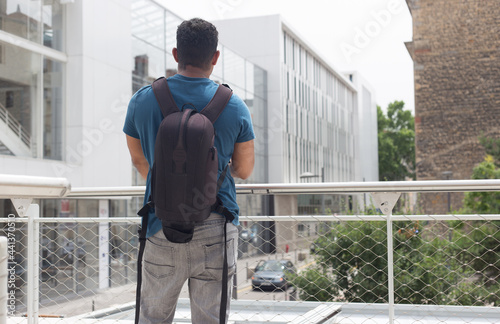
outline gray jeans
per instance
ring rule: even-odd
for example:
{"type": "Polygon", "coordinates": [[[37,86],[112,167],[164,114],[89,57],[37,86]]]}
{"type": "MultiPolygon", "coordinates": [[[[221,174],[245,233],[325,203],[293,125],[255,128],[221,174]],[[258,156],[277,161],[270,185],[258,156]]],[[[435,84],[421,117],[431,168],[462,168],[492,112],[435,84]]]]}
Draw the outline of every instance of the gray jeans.
{"type": "MultiPolygon", "coordinates": [[[[193,238],[189,243],[172,243],[167,240],[162,231],[149,238],[146,243],[143,260],[140,319],[140,324],[165,323],[172,323],[178,298],[183,285],[188,280],[191,311],[191,322],[195,324],[202,323],[202,324],[219,323],[220,302],[221,298],[224,243],[224,227],[225,220],[222,216],[212,213],[207,220],[195,227],[193,238]]],[[[236,266],[238,235],[238,229],[230,222],[227,226],[227,250],[229,270],[228,287],[232,287],[232,280],[236,266]]],[[[229,304],[232,289],[228,289],[227,319],[229,315],[229,304]]]]}

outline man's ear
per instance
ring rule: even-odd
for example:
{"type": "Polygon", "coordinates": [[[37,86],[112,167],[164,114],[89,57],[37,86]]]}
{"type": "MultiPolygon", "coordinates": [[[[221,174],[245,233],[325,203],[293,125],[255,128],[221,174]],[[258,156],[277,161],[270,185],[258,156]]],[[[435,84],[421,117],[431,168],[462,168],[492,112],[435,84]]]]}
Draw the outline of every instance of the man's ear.
{"type": "Polygon", "coordinates": [[[213,56],[211,64],[215,66],[220,56],[220,52],[218,49],[214,54],[214,56],[213,56]]]}
{"type": "Polygon", "coordinates": [[[172,54],[174,58],[174,59],[177,63],[179,62],[178,59],[178,55],[177,48],[174,47],[172,50],[172,54]]]}

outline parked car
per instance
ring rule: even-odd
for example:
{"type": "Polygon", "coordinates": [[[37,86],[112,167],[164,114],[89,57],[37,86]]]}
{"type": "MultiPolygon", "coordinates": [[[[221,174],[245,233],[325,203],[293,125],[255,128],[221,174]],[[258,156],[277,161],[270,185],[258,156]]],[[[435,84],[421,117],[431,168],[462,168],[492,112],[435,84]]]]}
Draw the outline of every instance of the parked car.
{"type": "Polygon", "coordinates": [[[290,260],[271,260],[265,261],[261,260],[258,264],[252,277],[252,288],[255,290],[259,289],[262,290],[268,288],[273,290],[277,289],[286,290],[288,287],[288,279],[291,274],[296,274],[296,269],[290,260]]]}

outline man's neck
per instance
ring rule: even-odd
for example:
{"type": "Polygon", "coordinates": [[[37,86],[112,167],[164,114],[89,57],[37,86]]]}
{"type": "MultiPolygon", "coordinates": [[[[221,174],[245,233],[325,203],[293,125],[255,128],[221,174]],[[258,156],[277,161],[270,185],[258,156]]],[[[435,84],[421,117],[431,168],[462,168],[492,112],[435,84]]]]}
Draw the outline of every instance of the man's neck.
{"type": "Polygon", "coordinates": [[[211,74],[211,70],[209,71],[205,69],[200,68],[189,65],[188,65],[183,69],[179,68],[178,73],[179,74],[187,77],[196,78],[209,78],[211,74]]]}

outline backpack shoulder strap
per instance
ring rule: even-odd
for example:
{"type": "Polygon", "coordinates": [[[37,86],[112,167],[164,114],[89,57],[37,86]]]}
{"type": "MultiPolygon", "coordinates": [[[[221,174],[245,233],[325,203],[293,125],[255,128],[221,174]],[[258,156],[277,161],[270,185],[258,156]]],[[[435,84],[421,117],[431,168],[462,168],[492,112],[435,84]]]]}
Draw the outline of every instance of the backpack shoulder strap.
{"type": "Polygon", "coordinates": [[[228,103],[231,97],[233,92],[231,88],[224,84],[219,86],[215,94],[209,103],[205,107],[201,112],[205,116],[213,123],[215,122],[222,112],[225,107],[228,103]]]}
{"type": "Polygon", "coordinates": [[[172,95],[168,85],[167,79],[164,77],[160,77],[152,83],[152,88],[161,110],[164,118],[170,114],[176,112],[180,111],[175,102],[172,95]]]}

